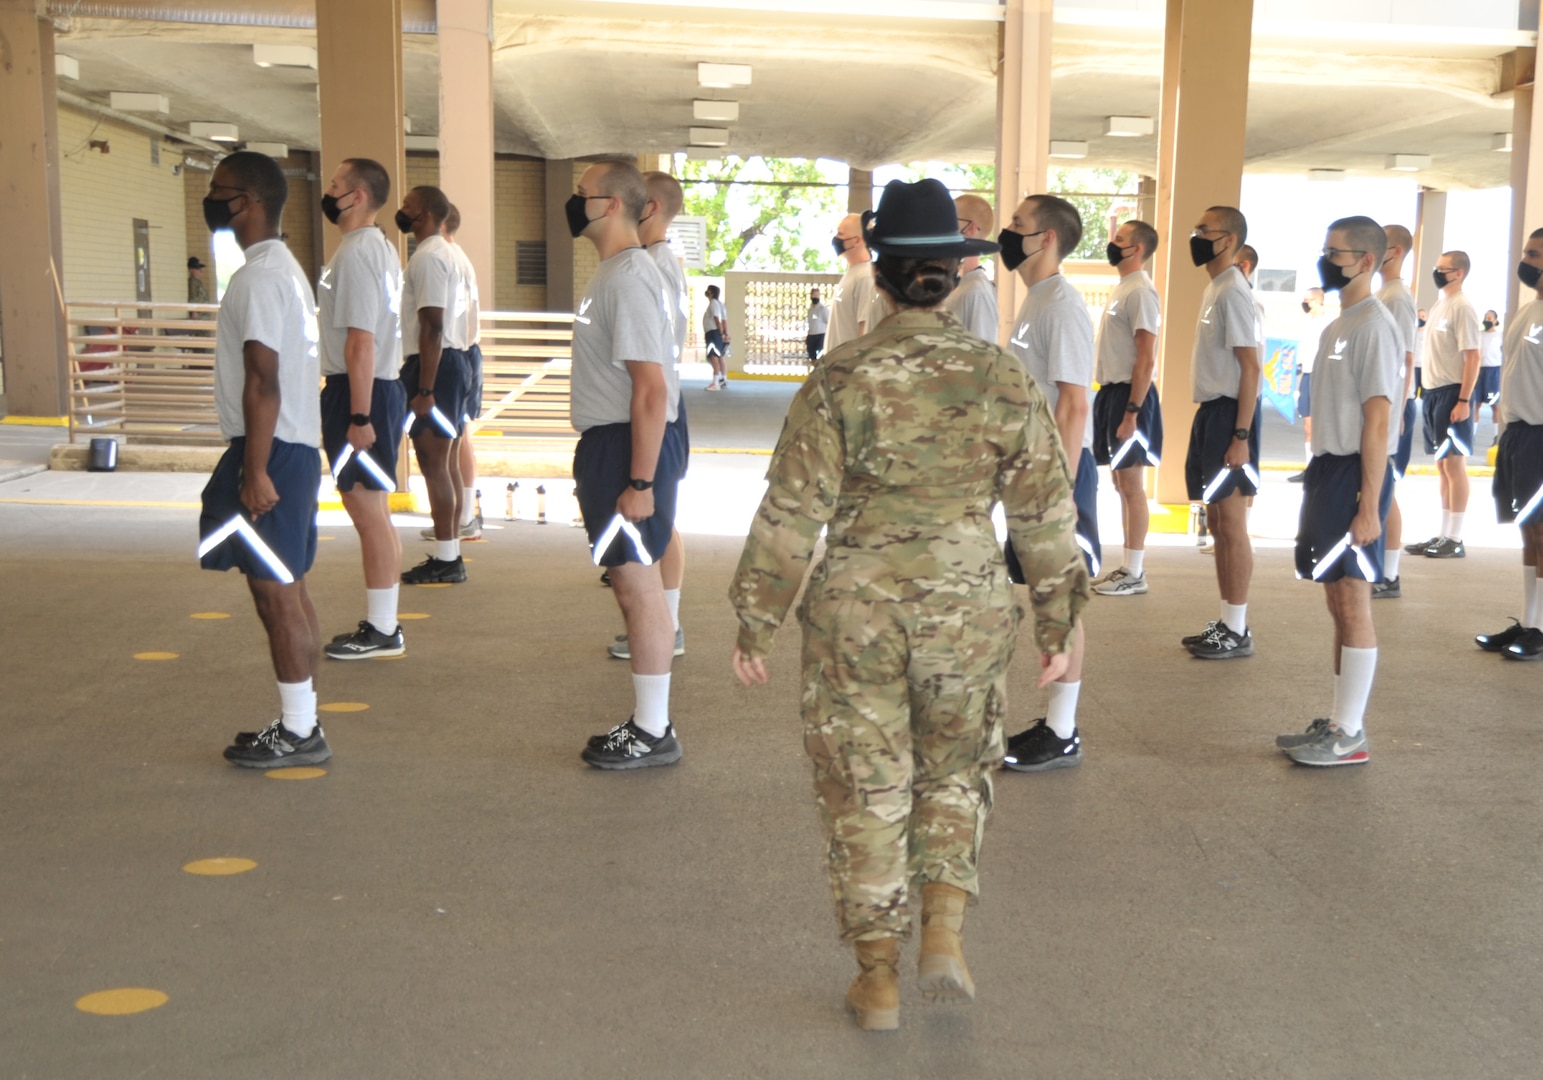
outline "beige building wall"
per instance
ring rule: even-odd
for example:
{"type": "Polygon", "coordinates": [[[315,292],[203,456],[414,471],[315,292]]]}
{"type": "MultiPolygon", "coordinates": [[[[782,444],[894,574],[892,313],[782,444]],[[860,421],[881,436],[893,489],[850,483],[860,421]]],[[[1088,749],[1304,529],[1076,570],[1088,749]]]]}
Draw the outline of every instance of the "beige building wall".
{"type": "Polygon", "coordinates": [[[212,168],[196,168],[184,166],[182,175],[185,205],[186,253],[183,262],[185,275],[186,256],[198,256],[210,269],[205,271],[205,282],[208,287],[211,300],[216,300],[216,283],[213,237],[203,219],[202,201],[208,191],[212,168]]]}
{"type": "Polygon", "coordinates": [[[286,158],[276,160],[284,173],[289,185],[289,193],[282,218],[281,231],[287,245],[314,288],[320,271],[319,254],[321,249],[317,230],[322,227],[319,201],[327,179],[317,177],[313,171],[313,155],[304,151],[296,151],[286,158]]]}
{"type": "Polygon", "coordinates": [[[172,170],[183,163],[181,154],[162,144],[158,166],[152,163],[151,142],[161,137],[63,106],[58,111],[61,156],[60,187],[63,233],[63,287],[66,301],[136,299],[133,222],[137,218],[148,221],[152,299],[163,302],[185,302],[188,225],[184,180],[172,170]],[[106,140],[109,153],[89,148],[91,140],[106,140]]]}

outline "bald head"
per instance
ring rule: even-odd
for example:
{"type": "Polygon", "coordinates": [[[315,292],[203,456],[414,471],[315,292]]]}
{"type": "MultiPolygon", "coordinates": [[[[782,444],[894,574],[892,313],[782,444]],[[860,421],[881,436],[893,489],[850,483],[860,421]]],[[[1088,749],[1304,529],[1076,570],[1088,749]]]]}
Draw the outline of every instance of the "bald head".
{"type": "Polygon", "coordinates": [[[850,266],[870,261],[870,254],[862,237],[861,214],[851,213],[841,219],[835,235],[836,246],[841,247],[841,253],[850,266]]]}
{"type": "Polygon", "coordinates": [[[981,196],[970,194],[962,194],[954,200],[958,217],[961,223],[968,223],[975,227],[966,233],[970,238],[992,238],[994,226],[994,214],[991,204],[981,196]]]}
{"type": "Polygon", "coordinates": [[[678,180],[669,174],[661,171],[651,171],[644,174],[648,200],[658,203],[658,214],[665,219],[666,224],[673,220],[682,210],[684,202],[683,190],[678,180]]]}

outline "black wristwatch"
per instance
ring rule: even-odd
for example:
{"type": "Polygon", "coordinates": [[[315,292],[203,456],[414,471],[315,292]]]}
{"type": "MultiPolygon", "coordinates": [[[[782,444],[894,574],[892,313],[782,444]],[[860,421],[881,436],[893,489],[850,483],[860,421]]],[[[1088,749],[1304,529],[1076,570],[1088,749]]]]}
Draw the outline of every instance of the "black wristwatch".
{"type": "Polygon", "coordinates": [[[1250,430],[1246,428],[1236,428],[1233,433],[1234,440],[1244,441],[1248,440],[1250,436],[1250,430]]]}
{"type": "Polygon", "coordinates": [[[1141,405],[1129,401],[1125,404],[1124,411],[1132,414],[1141,412],[1141,405]]]}
{"type": "Polygon", "coordinates": [[[635,478],[629,479],[629,485],[633,490],[643,491],[651,489],[654,481],[635,478]]]}
{"type": "Polygon", "coordinates": [[[368,414],[362,413],[355,413],[350,415],[350,424],[353,426],[368,426],[371,422],[368,414]]]}
{"type": "Polygon", "coordinates": [[[434,392],[432,388],[422,388],[420,387],[417,392],[417,396],[424,397],[432,396],[434,392]]]}
{"type": "Polygon", "coordinates": [[[1456,402],[1463,403],[1469,403],[1470,399],[1465,397],[1459,397],[1456,402]]]}

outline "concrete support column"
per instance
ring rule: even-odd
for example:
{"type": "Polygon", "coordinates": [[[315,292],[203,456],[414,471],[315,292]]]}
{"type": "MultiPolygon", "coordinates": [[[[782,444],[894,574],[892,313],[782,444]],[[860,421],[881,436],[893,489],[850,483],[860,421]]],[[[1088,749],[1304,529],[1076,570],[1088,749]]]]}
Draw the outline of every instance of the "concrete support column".
{"type": "Polygon", "coordinates": [[[1431,273],[1444,250],[1445,223],[1447,206],[1447,192],[1422,188],[1417,197],[1415,236],[1415,274],[1413,290],[1418,307],[1429,311],[1439,296],[1431,273]]]}
{"type": "Polygon", "coordinates": [[[62,234],[53,24],[33,0],[0,0],[0,139],[0,189],[6,193],[6,248],[0,260],[0,346],[4,359],[4,390],[7,413],[13,417],[63,417],[67,410],[66,326],[62,304],[62,234]]]}
{"type": "Polygon", "coordinates": [[[1137,208],[1136,213],[1137,219],[1154,225],[1157,218],[1157,182],[1154,177],[1146,176],[1138,176],[1137,208]]]}
{"type": "MultiPolygon", "coordinates": [[[[1510,260],[1508,269],[1513,269],[1521,259],[1527,236],[1535,229],[1543,227],[1543,109],[1536,108],[1535,91],[1536,49],[1519,49],[1513,59],[1516,68],[1513,109],[1511,177],[1512,200],[1510,260]]],[[[1521,296],[1521,284],[1513,272],[1507,272],[1507,319],[1528,299],[1521,296]]],[[[1531,6],[1534,26],[1538,15],[1538,0],[1528,0],[1524,7],[1531,6]]]]}
{"type": "MultiPolygon", "coordinates": [[[[1044,192],[1048,173],[1048,149],[1050,136],[1051,62],[1053,0],[1006,0],[1002,30],[998,87],[997,221],[1004,228],[1024,196],[1044,192]]],[[[999,342],[1007,341],[1014,318],[1025,292],[1018,274],[1001,271],[995,276],[999,310],[999,342]]]]}
{"type": "MultiPolygon", "coordinates": [[[[394,214],[406,189],[401,0],[328,0],[317,5],[318,90],[321,130],[319,181],[322,188],[344,158],[361,157],[376,160],[386,168],[392,180],[391,199],[376,218],[388,238],[405,254],[405,241],[394,225],[394,214]]],[[[329,259],[341,238],[336,228],[323,228],[323,251],[329,259]]]]}
{"type": "Polygon", "coordinates": [[[564,207],[575,188],[574,159],[556,159],[545,161],[546,310],[552,312],[572,311],[575,307],[574,265],[574,240],[570,234],[564,207]]]}
{"type": "Polygon", "coordinates": [[[1174,436],[1157,472],[1156,497],[1163,504],[1187,504],[1183,448],[1196,407],[1191,400],[1190,386],[1196,323],[1208,276],[1191,262],[1187,238],[1207,206],[1239,204],[1245,151],[1248,82],[1253,0],[1168,0],[1166,16],[1156,224],[1162,238],[1156,269],[1163,314],[1158,369],[1166,429],[1174,436]]]}
{"type": "Polygon", "coordinates": [[[492,0],[436,0],[440,67],[439,152],[440,186],[460,210],[463,224],[457,238],[476,272],[483,308],[494,308],[495,274],[494,124],[492,74],[492,0]]]}
{"type": "Polygon", "coordinates": [[[873,209],[873,178],[872,171],[849,168],[848,213],[860,213],[873,209]]]}

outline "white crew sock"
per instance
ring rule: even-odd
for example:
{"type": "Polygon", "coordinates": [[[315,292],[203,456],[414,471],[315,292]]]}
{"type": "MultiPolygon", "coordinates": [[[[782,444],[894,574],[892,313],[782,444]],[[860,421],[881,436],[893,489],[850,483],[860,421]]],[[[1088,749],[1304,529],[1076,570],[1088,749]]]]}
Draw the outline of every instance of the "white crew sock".
{"type": "Polygon", "coordinates": [[[309,737],[317,726],[317,697],[311,677],[297,683],[278,682],[278,687],[281,700],[281,721],[284,728],[300,738],[309,737]]]}
{"type": "Polygon", "coordinates": [[[1144,549],[1133,550],[1126,547],[1123,554],[1123,565],[1131,576],[1138,577],[1142,575],[1144,567],[1144,549]]]}
{"type": "Polygon", "coordinates": [[[1442,511],[1440,531],[1437,537],[1446,537],[1450,535],[1451,521],[1451,511],[1444,509],[1442,511]]]}
{"type": "Polygon", "coordinates": [[[453,561],[459,557],[459,540],[444,541],[435,539],[435,558],[442,561],[453,561]]]}
{"type": "Polygon", "coordinates": [[[1244,634],[1247,630],[1247,604],[1236,605],[1230,604],[1223,600],[1220,606],[1220,619],[1231,630],[1240,635],[1244,634]]]}
{"type": "Polygon", "coordinates": [[[1401,545],[1387,547],[1384,553],[1384,581],[1392,581],[1397,579],[1403,551],[1401,545]]]}
{"type": "Polygon", "coordinates": [[[658,675],[644,675],[633,673],[632,677],[635,696],[634,725],[653,736],[662,736],[669,728],[669,692],[671,675],[667,673],[658,675]]]}
{"type": "Polygon", "coordinates": [[[1461,540],[1464,523],[1465,513],[1453,511],[1448,516],[1448,526],[1443,535],[1454,540],[1461,540]]]}
{"type": "Polygon", "coordinates": [[[1346,734],[1352,736],[1360,733],[1363,726],[1364,714],[1374,678],[1378,653],[1378,648],[1353,648],[1342,645],[1340,653],[1340,673],[1338,677],[1332,721],[1346,734]]]}
{"type": "Polygon", "coordinates": [[[681,589],[663,589],[665,601],[671,617],[673,628],[678,631],[680,627],[679,616],[681,589]]]}
{"type": "Polygon", "coordinates": [[[466,486],[463,490],[463,506],[459,524],[464,527],[472,521],[475,515],[475,489],[466,486]]]}
{"type": "Polygon", "coordinates": [[[1048,686],[1049,699],[1046,723],[1060,739],[1069,739],[1076,730],[1076,709],[1080,693],[1081,681],[1072,682],[1053,682],[1048,686]]]}
{"type": "Polygon", "coordinates": [[[1543,592],[1540,592],[1540,584],[1536,567],[1524,566],[1524,602],[1522,623],[1525,627],[1534,628],[1543,627],[1543,592]]]}
{"type": "Polygon", "coordinates": [[[397,616],[400,584],[394,584],[387,589],[366,589],[367,607],[367,621],[380,632],[388,635],[394,633],[398,626],[397,616]]]}

